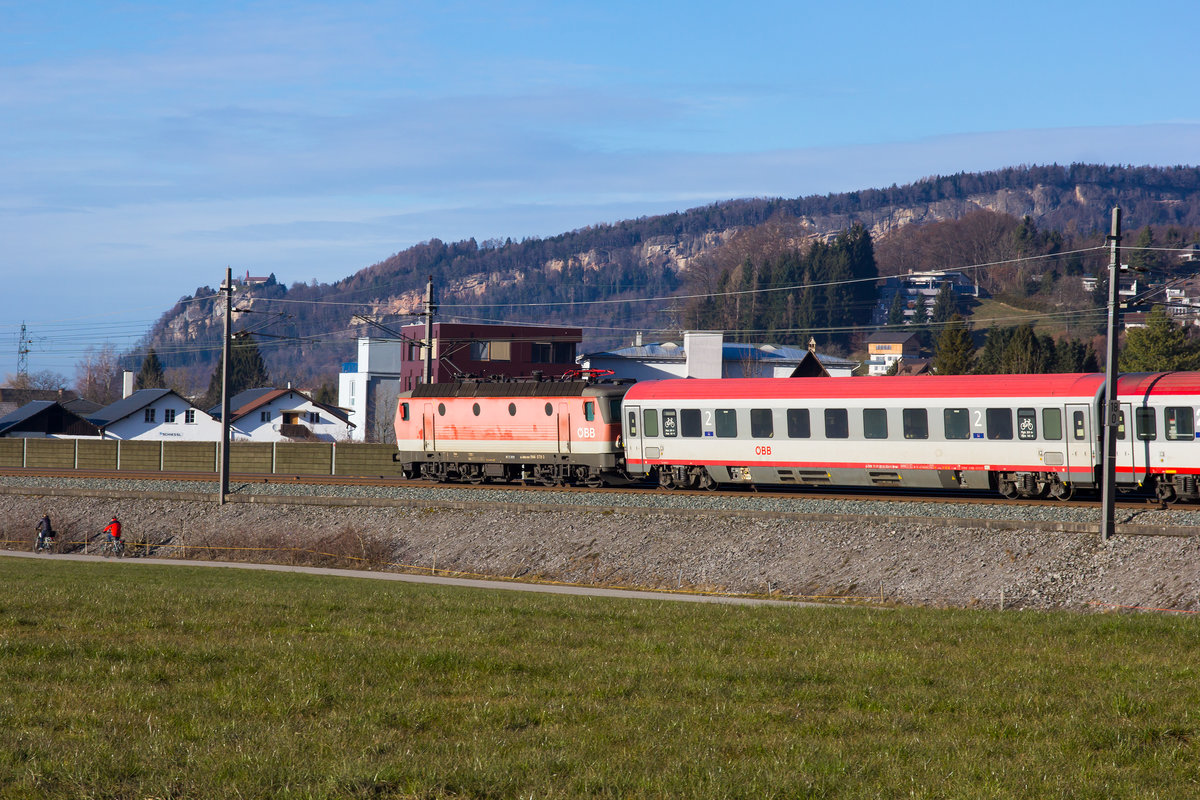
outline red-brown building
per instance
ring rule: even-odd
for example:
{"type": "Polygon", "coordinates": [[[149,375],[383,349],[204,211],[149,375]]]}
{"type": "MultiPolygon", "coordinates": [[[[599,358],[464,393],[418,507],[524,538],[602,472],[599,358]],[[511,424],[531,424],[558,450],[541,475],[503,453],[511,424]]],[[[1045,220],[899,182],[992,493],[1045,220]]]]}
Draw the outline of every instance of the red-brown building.
{"type": "MultiPolygon", "coordinates": [[[[433,323],[432,383],[452,381],[458,375],[521,377],[540,371],[547,376],[558,376],[567,371],[578,368],[575,359],[577,346],[582,340],[581,328],[453,323],[433,323]]],[[[412,325],[400,329],[406,338],[400,367],[401,389],[407,391],[420,383],[424,370],[422,342],[425,334],[424,325],[412,325]]]]}

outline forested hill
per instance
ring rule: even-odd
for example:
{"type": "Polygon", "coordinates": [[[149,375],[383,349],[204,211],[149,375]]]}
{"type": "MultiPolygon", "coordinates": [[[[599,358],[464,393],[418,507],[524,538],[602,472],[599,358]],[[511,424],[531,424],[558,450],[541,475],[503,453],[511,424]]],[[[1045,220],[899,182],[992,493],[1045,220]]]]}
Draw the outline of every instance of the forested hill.
{"type": "MultiPolygon", "coordinates": [[[[377,331],[354,317],[369,312],[392,328],[405,322],[404,313],[419,310],[427,277],[434,276],[441,320],[530,321],[585,326],[585,348],[622,344],[637,330],[667,330],[687,325],[678,303],[637,301],[702,289],[714,270],[728,269],[746,259],[777,258],[781,251],[801,249],[815,239],[828,240],[859,223],[877,244],[909,226],[959,219],[982,209],[1017,220],[1027,217],[1040,232],[1057,231],[1064,237],[1081,238],[1106,229],[1114,203],[1122,206],[1127,230],[1151,226],[1182,230],[1200,228],[1200,168],[1051,165],[934,177],[903,186],[801,198],[732,200],[671,214],[596,225],[550,237],[522,240],[446,243],[436,239],[413,246],[336,283],[317,285],[275,283],[249,288],[238,305],[260,311],[284,311],[291,316],[271,323],[266,314],[243,315],[234,327],[259,327],[270,337],[261,341],[272,379],[310,386],[332,379],[343,361],[353,359],[352,338],[377,331]]],[[[208,384],[221,331],[212,287],[202,287],[162,317],[147,339],[170,370],[191,374],[190,384],[208,384]]],[[[895,272],[880,256],[879,273],[895,272]]]]}

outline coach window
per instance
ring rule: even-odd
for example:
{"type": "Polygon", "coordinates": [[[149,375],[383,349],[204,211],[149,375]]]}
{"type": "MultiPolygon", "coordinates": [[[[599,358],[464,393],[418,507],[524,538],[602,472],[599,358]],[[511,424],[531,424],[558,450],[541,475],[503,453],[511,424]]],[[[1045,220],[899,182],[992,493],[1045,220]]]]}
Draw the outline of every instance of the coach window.
{"type": "Polygon", "coordinates": [[[751,436],[754,438],[773,438],[773,422],[771,409],[750,409],[751,436]]]}
{"type": "Polygon", "coordinates": [[[1062,423],[1061,410],[1057,408],[1044,408],[1042,411],[1042,416],[1043,438],[1047,440],[1058,441],[1062,439],[1062,423]]]}
{"type": "Polygon", "coordinates": [[[824,410],[825,432],[826,439],[841,439],[848,438],[848,413],[846,409],[828,409],[824,410]]]}
{"type": "Polygon", "coordinates": [[[1018,408],[1017,413],[1017,428],[1018,438],[1022,440],[1037,440],[1037,428],[1036,411],[1032,408],[1018,408]]]}
{"type": "Polygon", "coordinates": [[[409,403],[400,403],[400,415],[402,421],[409,421],[409,403]]]}
{"type": "Polygon", "coordinates": [[[1166,430],[1166,439],[1171,440],[1190,440],[1194,438],[1194,422],[1193,411],[1191,407],[1167,407],[1164,411],[1164,419],[1166,430]]]}
{"type": "Polygon", "coordinates": [[[736,410],[732,409],[717,409],[715,412],[715,432],[717,437],[722,438],[737,438],[737,425],[736,410]]]}
{"type": "Polygon", "coordinates": [[[789,438],[809,438],[811,435],[809,409],[787,409],[786,414],[789,438]]]}
{"type": "Polygon", "coordinates": [[[963,440],[971,438],[969,412],[967,408],[946,408],[944,412],[944,431],[946,440],[963,440]]]}
{"type": "Polygon", "coordinates": [[[665,437],[676,437],[678,432],[677,414],[675,410],[671,409],[666,409],[662,411],[662,435],[665,437]]]}
{"type": "Polygon", "coordinates": [[[591,401],[585,401],[584,406],[584,416],[586,421],[595,421],[595,404],[591,401]]]}
{"type": "Polygon", "coordinates": [[[1137,439],[1144,441],[1152,441],[1156,439],[1156,414],[1154,408],[1140,407],[1135,410],[1135,417],[1136,435],[1137,439]]]}
{"type": "Polygon", "coordinates": [[[1011,409],[1005,408],[987,408],[986,415],[987,438],[991,440],[1011,440],[1013,436],[1012,413],[1011,409]]]}
{"type": "Polygon", "coordinates": [[[928,414],[925,408],[919,409],[902,409],[902,420],[904,439],[928,439],[928,414]]]}
{"type": "Polygon", "coordinates": [[[658,436],[658,412],[653,409],[643,409],[643,435],[647,438],[653,438],[658,436]]]}
{"type": "Polygon", "coordinates": [[[637,419],[636,412],[631,410],[628,414],[627,435],[631,438],[638,438],[637,419]]]}
{"type": "Polygon", "coordinates": [[[863,410],[863,419],[864,437],[867,439],[886,439],[888,435],[886,410],[868,408],[863,410]]]}
{"type": "Polygon", "coordinates": [[[693,438],[698,438],[702,437],[702,430],[701,415],[699,409],[682,409],[680,412],[680,431],[682,437],[693,438]]]}

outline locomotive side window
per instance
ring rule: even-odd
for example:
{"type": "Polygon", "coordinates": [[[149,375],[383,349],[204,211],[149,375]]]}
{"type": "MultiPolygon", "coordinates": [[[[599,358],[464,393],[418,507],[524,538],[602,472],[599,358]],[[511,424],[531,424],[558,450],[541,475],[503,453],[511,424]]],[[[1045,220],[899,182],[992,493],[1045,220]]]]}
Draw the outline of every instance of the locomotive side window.
{"type": "MultiPolygon", "coordinates": [[[[614,421],[619,422],[621,418],[621,408],[622,398],[618,396],[609,399],[609,404],[607,407],[607,416],[604,421],[607,422],[614,421]]],[[[601,407],[603,412],[604,406],[601,407]]]]}
{"type": "Polygon", "coordinates": [[[408,421],[410,417],[409,416],[409,403],[400,403],[400,413],[402,421],[408,421]]]}
{"type": "Polygon", "coordinates": [[[472,409],[474,415],[479,416],[481,412],[480,404],[474,402],[472,409]]]}
{"type": "Polygon", "coordinates": [[[1013,436],[1012,413],[1011,409],[1003,408],[987,408],[986,413],[987,436],[988,440],[1011,440],[1013,436]]]}
{"type": "Polygon", "coordinates": [[[827,409],[824,411],[825,431],[825,436],[827,439],[848,438],[848,413],[846,409],[827,409]]]}
{"type": "Polygon", "coordinates": [[[963,440],[971,438],[970,427],[970,416],[967,408],[946,408],[944,412],[944,431],[946,440],[963,440]]]}
{"type": "Polygon", "coordinates": [[[1135,412],[1135,417],[1136,435],[1137,439],[1144,441],[1152,441],[1156,439],[1156,414],[1153,408],[1138,407],[1135,412]]]}
{"type": "Polygon", "coordinates": [[[1074,441],[1085,441],[1087,438],[1085,415],[1083,411],[1072,411],[1072,437],[1074,441]]]}
{"type": "Polygon", "coordinates": [[[675,437],[678,431],[677,416],[676,411],[672,409],[667,409],[662,411],[662,435],[665,437],[675,437]]]}
{"type": "Polygon", "coordinates": [[[1164,418],[1166,429],[1166,439],[1171,440],[1176,440],[1180,441],[1193,439],[1195,431],[1193,411],[1191,407],[1167,407],[1164,412],[1164,418]]]}
{"type": "Polygon", "coordinates": [[[584,406],[584,416],[586,421],[595,421],[595,404],[591,401],[585,401],[584,406]]]}
{"type": "Polygon", "coordinates": [[[701,415],[699,409],[682,409],[680,412],[680,428],[681,436],[691,438],[698,438],[702,437],[702,428],[701,415]]]}
{"type": "Polygon", "coordinates": [[[547,402],[544,408],[546,416],[552,416],[553,412],[553,407],[552,403],[547,402]]]}
{"type": "Polygon", "coordinates": [[[658,437],[658,412],[653,409],[643,409],[643,435],[648,438],[658,437]]]}
{"type": "Polygon", "coordinates": [[[717,409],[716,412],[715,426],[716,436],[722,438],[737,438],[737,424],[736,411],[733,409],[717,409]]]}
{"type": "Polygon", "coordinates": [[[1057,408],[1043,408],[1042,414],[1043,437],[1047,440],[1057,441],[1062,439],[1062,425],[1061,410],[1057,408]]]}
{"type": "Polygon", "coordinates": [[[638,438],[637,415],[635,411],[630,411],[628,414],[628,421],[625,433],[631,438],[638,438]]]}
{"type": "Polygon", "coordinates": [[[808,409],[787,409],[786,414],[789,438],[809,438],[811,434],[810,423],[810,418],[808,409]]]}
{"type": "Polygon", "coordinates": [[[771,409],[750,409],[751,436],[754,438],[773,438],[773,421],[771,409]]]}
{"type": "Polygon", "coordinates": [[[1037,428],[1036,411],[1032,408],[1018,408],[1017,413],[1017,426],[1018,438],[1022,440],[1037,440],[1037,428]]]}
{"type": "Polygon", "coordinates": [[[864,435],[866,439],[886,439],[888,435],[886,409],[881,409],[868,408],[863,410],[863,421],[864,435]]]}
{"type": "Polygon", "coordinates": [[[444,416],[446,412],[446,407],[444,403],[439,403],[438,408],[438,415],[444,416]]]}
{"type": "Polygon", "coordinates": [[[905,439],[928,439],[928,416],[926,408],[919,409],[902,409],[902,418],[903,431],[905,439]]]}
{"type": "Polygon", "coordinates": [[[516,415],[516,407],[514,403],[510,403],[508,407],[508,411],[511,417],[516,415]]]}

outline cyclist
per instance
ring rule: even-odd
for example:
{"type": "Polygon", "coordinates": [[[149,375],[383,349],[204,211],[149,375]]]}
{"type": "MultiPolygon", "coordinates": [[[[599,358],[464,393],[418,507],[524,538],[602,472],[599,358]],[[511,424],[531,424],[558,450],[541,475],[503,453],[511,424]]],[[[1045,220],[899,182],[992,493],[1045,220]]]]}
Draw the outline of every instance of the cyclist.
{"type": "Polygon", "coordinates": [[[48,550],[53,546],[54,542],[55,533],[52,528],[52,524],[49,515],[48,510],[38,524],[37,529],[37,540],[35,546],[35,551],[48,550]]]}
{"type": "Polygon", "coordinates": [[[103,529],[103,533],[107,534],[109,538],[106,541],[115,547],[121,542],[121,524],[116,516],[113,516],[110,523],[103,529]]]}

